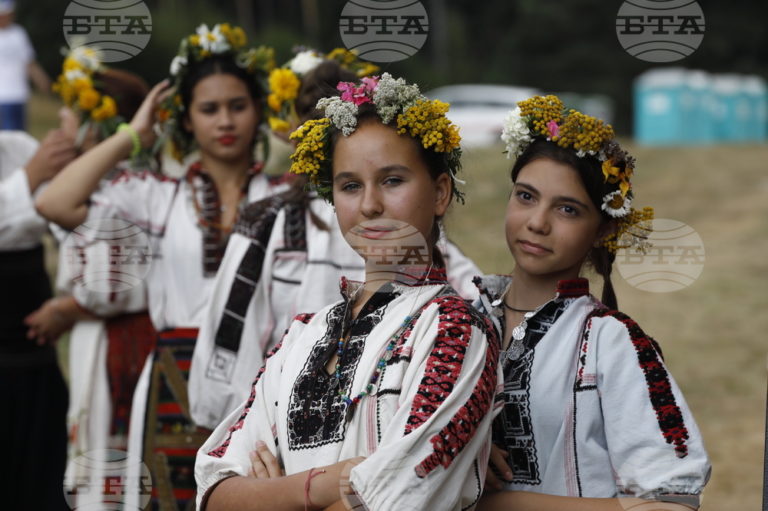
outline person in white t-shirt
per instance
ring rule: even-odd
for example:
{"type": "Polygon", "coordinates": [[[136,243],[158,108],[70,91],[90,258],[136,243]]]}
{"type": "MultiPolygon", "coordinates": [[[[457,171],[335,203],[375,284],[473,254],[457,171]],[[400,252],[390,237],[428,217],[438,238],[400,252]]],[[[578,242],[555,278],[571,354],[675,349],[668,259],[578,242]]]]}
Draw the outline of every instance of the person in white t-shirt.
{"type": "Polygon", "coordinates": [[[15,6],[13,0],[0,0],[0,77],[0,130],[26,130],[25,106],[29,96],[29,87],[28,82],[30,78],[40,91],[48,92],[50,88],[50,80],[45,72],[35,60],[34,49],[24,28],[14,23],[14,14],[15,6]]]}

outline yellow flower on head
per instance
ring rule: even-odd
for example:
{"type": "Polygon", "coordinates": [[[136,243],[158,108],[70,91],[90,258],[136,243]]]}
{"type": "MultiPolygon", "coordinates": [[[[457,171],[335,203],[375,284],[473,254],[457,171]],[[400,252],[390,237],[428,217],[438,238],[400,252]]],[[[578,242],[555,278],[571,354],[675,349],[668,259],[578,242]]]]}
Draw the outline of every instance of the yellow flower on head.
{"type": "Polygon", "coordinates": [[[280,98],[277,94],[272,93],[267,96],[267,101],[269,108],[275,112],[279,112],[281,110],[282,102],[280,98]]]}
{"type": "Polygon", "coordinates": [[[280,133],[284,133],[290,130],[290,124],[286,121],[276,117],[269,117],[268,121],[270,126],[270,130],[280,133]]]}
{"type": "Polygon", "coordinates": [[[620,169],[618,167],[614,166],[611,160],[607,160],[602,163],[602,169],[604,176],[604,180],[607,181],[612,177],[618,177],[620,169]]]}
{"type": "Polygon", "coordinates": [[[62,68],[64,72],[68,71],[77,70],[82,70],[81,64],[75,59],[71,57],[67,57],[64,61],[62,68]]]}
{"type": "Polygon", "coordinates": [[[95,121],[103,121],[107,119],[111,118],[117,115],[117,106],[113,98],[109,96],[104,96],[100,105],[92,111],[91,116],[95,121]]]}
{"type": "Polygon", "coordinates": [[[94,89],[90,88],[82,91],[79,95],[78,100],[78,107],[83,110],[89,111],[96,107],[101,99],[101,95],[94,89]]]}
{"type": "Polygon", "coordinates": [[[397,117],[398,133],[403,134],[407,133],[412,137],[421,141],[423,147],[427,149],[434,146],[434,152],[448,152],[459,147],[460,139],[458,128],[450,122],[445,115],[449,108],[449,104],[436,100],[420,100],[397,117]]]}
{"type": "Polygon", "coordinates": [[[189,43],[193,46],[200,46],[200,37],[196,34],[189,36],[189,43]]]}
{"type": "Polygon", "coordinates": [[[294,100],[297,96],[301,83],[297,76],[289,69],[280,68],[272,71],[269,76],[269,91],[274,94],[283,101],[288,100],[294,100]]]}
{"type": "Polygon", "coordinates": [[[246,35],[244,31],[241,27],[233,27],[227,36],[227,38],[231,46],[236,50],[246,45],[247,39],[246,35]]]}
{"type": "Polygon", "coordinates": [[[92,80],[88,77],[81,77],[72,82],[72,87],[74,91],[78,94],[85,90],[89,89],[93,87],[92,80]]]}

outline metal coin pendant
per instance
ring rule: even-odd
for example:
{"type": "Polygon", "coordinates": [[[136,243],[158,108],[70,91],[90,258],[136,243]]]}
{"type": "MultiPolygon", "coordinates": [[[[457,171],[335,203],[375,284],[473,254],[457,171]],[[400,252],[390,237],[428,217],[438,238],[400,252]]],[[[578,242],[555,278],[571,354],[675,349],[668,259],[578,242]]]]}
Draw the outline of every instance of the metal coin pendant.
{"type": "Polygon", "coordinates": [[[514,340],[509,347],[506,353],[506,359],[511,361],[518,360],[524,352],[524,347],[522,341],[514,340]]]}
{"type": "Polygon", "coordinates": [[[527,326],[527,322],[525,320],[515,327],[512,332],[512,338],[516,341],[520,341],[524,338],[527,326]]]}

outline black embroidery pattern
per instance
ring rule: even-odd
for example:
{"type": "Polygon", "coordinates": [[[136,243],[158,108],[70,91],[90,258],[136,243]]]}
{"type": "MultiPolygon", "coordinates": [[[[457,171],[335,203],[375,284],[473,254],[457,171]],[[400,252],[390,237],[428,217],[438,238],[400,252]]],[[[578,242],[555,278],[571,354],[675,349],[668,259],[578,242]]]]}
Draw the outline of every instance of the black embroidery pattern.
{"type": "Polygon", "coordinates": [[[523,343],[526,349],[518,360],[505,360],[503,354],[501,358],[504,364],[504,406],[493,427],[493,435],[494,443],[503,445],[509,454],[510,465],[514,475],[513,482],[518,484],[539,485],[541,481],[530,407],[530,386],[535,352],[534,348],[574,299],[555,299],[545,305],[538,313],[527,321],[528,325],[523,343]]]}
{"type": "Polygon", "coordinates": [[[366,304],[349,328],[349,333],[340,362],[341,376],[338,382],[335,375],[326,373],[325,365],[337,348],[337,342],[342,333],[347,311],[346,302],[342,302],[331,308],[326,317],[328,328],[323,338],[316,342],[292,389],[287,418],[289,443],[289,450],[306,449],[343,441],[346,433],[346,404],[341,401],[339,394],[339,386],[349,394],[364,347],[366,338],[383,317],[389,302],[399,294],[388,289],[377,292],[366,304]]]}

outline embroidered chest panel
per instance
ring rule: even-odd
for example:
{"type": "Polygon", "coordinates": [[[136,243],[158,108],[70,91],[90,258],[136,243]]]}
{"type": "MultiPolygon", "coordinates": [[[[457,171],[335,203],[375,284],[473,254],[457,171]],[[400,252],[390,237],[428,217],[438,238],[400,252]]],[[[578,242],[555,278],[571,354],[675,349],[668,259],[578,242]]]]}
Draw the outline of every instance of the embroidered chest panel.
{"type": "Polygon", "coordinates": [[[533,317],[529,319],[523,343],[525,348],[523,354],[516,360],[507,358],[503,351],[499,362],[503,364],[504,378],[504,406],[501,413],[495,422],[493,434],[494,442],[504,445],[508,452],[515,483],[522,484],[537,485],[541,484],[539,461],[537,456],[532,414],[530,393],[532,378],[532,371],[535,354],[535,347],[574,299],[552,300],[533,317]]]}
{"type": "Polygon", "coordinates": [[[366,339],[376,325],[380,323],[387,308],[383,306],[362,315],[352,323],[340,360],[340,378],[326,371],[325,365],[337,348],[337,342],[342,333],[346,304],[341,303],[329,310],[327,318],[328,328],[323,338],[315,343],[305,364],[294,383],[290,399],[287,418],[289,449],[294,450],[311,448],[344,441],[347,423],[346,418],[347,405],[342,401],[339,389],[348,395],[353,394],[352,386],[365,346],[366,339]]]}

